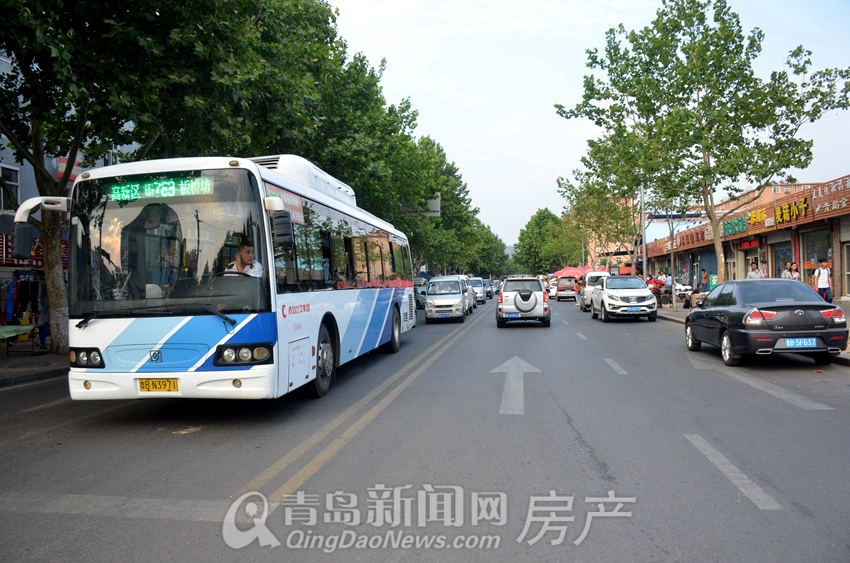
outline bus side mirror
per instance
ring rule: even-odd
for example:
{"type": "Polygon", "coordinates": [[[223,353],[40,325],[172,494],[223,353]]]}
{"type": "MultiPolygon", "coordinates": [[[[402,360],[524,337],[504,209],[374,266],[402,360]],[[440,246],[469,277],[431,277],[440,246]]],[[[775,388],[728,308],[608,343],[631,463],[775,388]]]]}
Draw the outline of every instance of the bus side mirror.
{"type": "Polygon", "coordinates": [[[273,219],[274,235],[274,243],[285,248],[290,248],[294,246],[294,235],[290,212],[285,210],[274,211],[273,219]]]}
{"type": "Polygon", "coordinates": [[[14,238],[13,257],[16,259],[30,259],[31,255],[33,239],[32,234],[32,230],[28,223],[15,223],[14,230],[14,238]]]}

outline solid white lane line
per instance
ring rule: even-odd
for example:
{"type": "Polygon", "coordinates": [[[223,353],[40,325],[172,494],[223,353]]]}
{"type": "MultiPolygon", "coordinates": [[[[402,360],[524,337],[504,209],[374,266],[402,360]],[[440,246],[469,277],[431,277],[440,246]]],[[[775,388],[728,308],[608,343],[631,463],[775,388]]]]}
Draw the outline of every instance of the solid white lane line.
{"type": "Polygon", "coordinates": [[[569,323],[565,320],[561,322],[563,322],[563,323],[568,325],[569,323]]]}
{"type": "Polygon", "coordinates": [[[728,369],[724,367],[718,367],[717,362],[704,355],[691,353],[687,353],[687,357],[694,368],[699,370],[708,369],[713,369],[738,381],[777,397],[805,410],[834,410],[833,408],[813,401],[793,392],[787,390],[781,387],[754,377],[740,373],[736,370],[728,369]]]}
{"type": "Polygon", "coordinates": [[[68,396],[40,405],[22,411],[18,414],[22,414],[36,411],[54,406],[68,402],[72,401],[71,400],[70,396],[68,396]]]}
{"type": "Polygon", "coordinates": [[[59,494],[10,492],[12,493],[0,493],[0,511],[9,512],[27,512],[95,516],[109,518],[132,518],[221,523],[232,501],[200,500],[170,500],[97,495],[59,494]]]}
{"type": "Polygon", "coordinates": [[[699,435],[683,435],[704,455],[748,498],[761,510],[782,510],[783,507],[738,469],[724,456],[699,435]]]}
{"type": "Polygon", "coordinates": [[[720,371],[730,377],[788,402],[796,406],[805,410],[834,410],[833,408],[810,400],[804,397],[773,384],[754,377],[737,373],[733,370],[721,369],[720,371]]]}
{"type": "Polygon", "coordinates": [[[586,336],[581,333],[579,333],[577,332],[578,337],[583,340],[588,340],[586,336]]]}
{"type": "Polygon", "coordinates": [[[617,374],[623,375],[627,375],[628,373],[612,359],[606,358],[604,361],[610,366],[612,367],[617,374]]]}

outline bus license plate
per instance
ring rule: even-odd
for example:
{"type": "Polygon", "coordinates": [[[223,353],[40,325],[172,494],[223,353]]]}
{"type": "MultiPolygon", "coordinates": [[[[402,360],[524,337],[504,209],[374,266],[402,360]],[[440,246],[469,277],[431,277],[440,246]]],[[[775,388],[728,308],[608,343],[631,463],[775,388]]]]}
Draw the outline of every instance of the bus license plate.
{"type": "Polygon", "coordinates": [[[640,312],[641,308],[638,306],[630,306],[626,308],[628,312],[640,312]]]}
{"type": "Polygon", "coordinates": [[[156,379],[139,379],[139,388],[140,392],[178,392],[178,379],[174,378],[158,378],[156,379]]]}
{"type": "Polygon", "coordinates": [[[504,316],[506,318],[519,318],[521,314],[517,313],[505,313],[504,316]]]}
{"type": "Polygon", "coordinates": [[[812,348],[817,346],[816,342],[816,338],[786,338],[785,341],[786,348],[812,348]]]}

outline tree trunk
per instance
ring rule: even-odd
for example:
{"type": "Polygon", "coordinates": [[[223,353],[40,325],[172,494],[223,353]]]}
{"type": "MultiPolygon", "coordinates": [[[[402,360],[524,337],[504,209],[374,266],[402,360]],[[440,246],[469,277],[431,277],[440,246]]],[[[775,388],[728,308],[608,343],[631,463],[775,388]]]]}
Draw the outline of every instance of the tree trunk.
{"type": "Polygon", "coordinates": [[[41,233],[44,261],[44,270],[48,301],[50,332],[50,352],[67,354],[69,345],[68,334],[69,329],[67,296],[62,263],[61,235],[62,229],[61,214],[53,211],[42,211],[41,233]]]}

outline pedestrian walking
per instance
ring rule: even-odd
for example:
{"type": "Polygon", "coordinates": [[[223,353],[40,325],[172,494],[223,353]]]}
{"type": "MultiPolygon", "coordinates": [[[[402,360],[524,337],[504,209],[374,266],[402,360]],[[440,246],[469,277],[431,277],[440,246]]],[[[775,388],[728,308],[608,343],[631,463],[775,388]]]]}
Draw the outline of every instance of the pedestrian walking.
{"type": "Polygon", "coordinates": [[[833,296],[832,271],[827,266],[827,260],[821,257],[818,261],[818,268],[814,271],[812,279],[812,286],[825,301],[832,304],[833,296]]]}
{"type": "Polygon", "coordinates": [[[791,262],[786,262],[785,264],[785,268],[782,272],[780,277],[783,279],[793,279],[791,273],[791,262]]]}
{"type": "Polygon", "coordinates": [[[800,273],[797,262],[792,262],[790,269],[790,279],[798,281],[802,281],[801,273],[800,273]]]}

